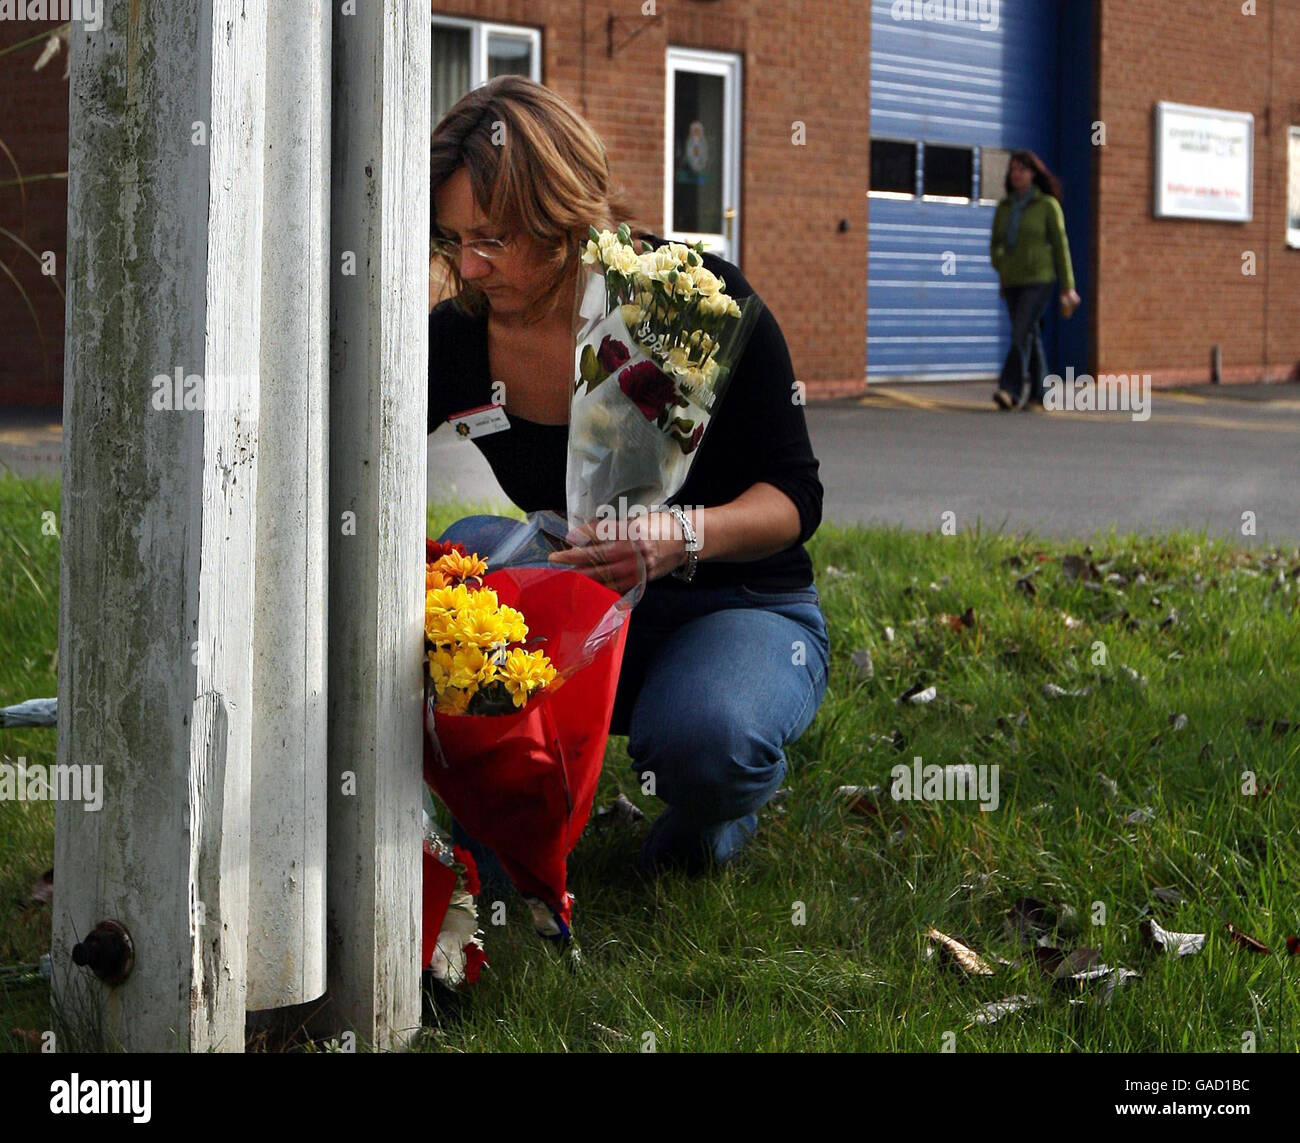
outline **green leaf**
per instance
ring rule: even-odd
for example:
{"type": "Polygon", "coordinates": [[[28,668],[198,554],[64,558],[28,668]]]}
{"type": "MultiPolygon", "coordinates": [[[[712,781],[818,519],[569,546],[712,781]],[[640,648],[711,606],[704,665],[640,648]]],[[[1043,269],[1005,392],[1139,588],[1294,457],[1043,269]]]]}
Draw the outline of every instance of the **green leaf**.
{"type": "Polygon", "coordinates": [[[581,352],[579,370],[581,380],[586,382],[589,388],[593,388],[607,376],[598,359],[594,346],[586,344],[581,352]]]}

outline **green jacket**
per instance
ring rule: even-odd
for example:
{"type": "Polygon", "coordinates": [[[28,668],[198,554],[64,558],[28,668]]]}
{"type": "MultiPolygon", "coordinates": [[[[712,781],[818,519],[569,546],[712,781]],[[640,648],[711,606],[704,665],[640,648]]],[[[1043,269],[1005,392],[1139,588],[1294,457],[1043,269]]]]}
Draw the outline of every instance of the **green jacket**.
{"type": "Polygon", "coordinates": [[[990,259],[1004,286],[1013,287],[1060,280],[1062,292],[1074,289],[1075,284],[1063,212],[1057,200],[1034,185],[1031,197],[1021,216],[1019,231],[1014,249],[1008,250],[1005,245],[1005,236],[1012,200],[1007,196],[999,202],[994,215],[990,245],[990,259]]]}

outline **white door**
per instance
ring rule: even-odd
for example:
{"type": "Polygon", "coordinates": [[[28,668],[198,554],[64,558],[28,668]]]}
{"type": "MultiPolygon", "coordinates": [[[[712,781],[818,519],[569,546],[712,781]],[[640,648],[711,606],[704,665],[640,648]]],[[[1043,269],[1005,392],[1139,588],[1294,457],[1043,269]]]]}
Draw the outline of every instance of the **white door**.
{"type": "Polygon", "coordinates": [[[665,237],[693,244],[703,240],[705,249],[738,263],[740,226],[741,59],[740,55],[670,47],[667,52],[666,132],[665,137],[665,237]]]}

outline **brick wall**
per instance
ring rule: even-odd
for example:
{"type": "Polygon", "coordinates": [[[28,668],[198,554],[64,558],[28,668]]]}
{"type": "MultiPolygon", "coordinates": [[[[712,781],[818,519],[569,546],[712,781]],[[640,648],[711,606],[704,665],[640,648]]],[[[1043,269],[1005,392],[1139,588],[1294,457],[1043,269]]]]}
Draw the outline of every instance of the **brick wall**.
{"type": "MultiPolygon", "coordinates": [[[[17,177],[9,158],[0,147],[0,226],[15,234],[40,257],[47,251],[54,253],[56,277],[43,276],[40,266],[10,238],[0,233],[0,259],[21,285],[21,289],[0,269],[0,405],[60,405],[62,401],[64,302],[54,283],[64,286],[67,196],[64,180],[34,180],[21,189],[13,184],[17,177]],[[34,318],[23,293],[36,313],[34,318]]],[[[68,83],[62,78],[67,56],[64,49],[39,72],[32,72],[44,44],[44,36],[34,44],[0,57],[0,137],[24,178],[66,170],[68,138],[68,83]]],[[[0,21],[0,50],[58,25],[56,21],[0,21]]]]}
{"type": "MultiPolygon", "coordinates": [[[[668,45],[738,52],[743,65],[741,245],[743,269],[783,326],[799,377],[814,397],[861,390],[864,385],[867,229],[869,22],[865,15],[846,17],[837,0],[657,0],[655,18],[643,16],[641,0],[453,0],[431,4],[441,14],[535,26],[543,31],[543,79],[586,113],[611,150],[616,176],[627,188],[640,220],[657,230],[663,227],[663,143],[665,107],[665,52],[668,45]],[[607,55],[609,16],[615,16],[613,59],[607,55]],[[803,122],[806,145],[793,144],[794,123],[803,122]]],[[[67,143],[67,92],[60,61],[32,77],[24,53],[0,60],[0,124],[24,171],[65,169],[67,143]]],[[[58,403],[61,399],[63,315],[61,298],[33,265],[21,273],[45,329],[49,352],[49,381],[45,381],[35,328],[14,293],[0,308],[0,335],[7,350],[0,362],[0,403],[58,403]]],[[[29,187],[26,239],[36,250],[54,249],[61,275],[65,248],[66,191],[63,182],[29,187]]],[[[16,229],[17,193],[0,190],[0,224],[16,229]]],[[[0,44],[31,35],[36,24],[0,24],[0,44]]]]}
{"type": "Polygon", "coordinates": [[[740,53],[743,68],[741,268],[783,326],[798,377],[807,384],[810,398],[864,389],[865,379],[866,250],[867,236],[869,21],[864,14],[849,16],[836,0],[657,0],[655,18],[643,17],[641,0],[601,4],[576,0],[462,0],[432,5],[437,14],[528,24],[543,30],[543,81],[581,109],[609,147],[615,176],[627,189],[639,219],[657,231],[663,228],[666,47],[702,48],[740,53]],[[607,20],[614,15],[614,58],[607,56],[607,20]],[[805,123],[806,145],[792,144],[795,121],[805,123]],[[837,229],[842,218],[850,224],[846,233],[837,229]]]}
{"type": "MultiPolygon", "coordinates": [[[[1300,0],[1257,0],[1258,15],[1243,15],[1237,0],[1100,0],[1098,104],[1109,142],[1098,156],[1095,335],[1098,372],[1151,371],[1158,381],[1205,380],[1211,345],[1221,344],[1227,381],[1288,376],[1300,360],[1300,252],[1285,247],[1286,127],[1300,122],[1300,52],[1300,0]],[[1245,225],[1155,218],[1151,214],[1153,104],[1160,99],[1249,111],[1256,115],[1255,220],[1245,225]],[[1240,273],[1244,250],[1256,251],[1258,274],[1240,273]]],[[[869,19],[832,0],[657,0],[657,18],[643,17],[639,0],[435,0],[438,12],[542,28],[544,80],[583,110],[606,140],[641,221],[662,228],[665,50],[668,44],[739,52],[744,66],[741,244],[743,269],[782,323],[800,377],[813,397],[855,391],[863,387],[867,241],[869,19]],[[608,17],[616,16],[614,59],[606,55],[608,17]],[[806,124],[806,146],[790,142],[795,121],[806,124]]],[[[0,271],[0,404],[57,404],[61,401],[63,302],[53,284],[12,241],[0,237],[0,259],[19,277],[45,333],[45,354],[21,294],[0,271]]],[[[25,175],[61,171],[67,166],[67,87],[60,58],[33,74],[40,43],[0,59],[0,134],[25,175]]],[[[0,186],[0,222],[38,252],[54,251],[60,285],[65,257],[66,186],[61,180],[28,184],[25,212],[16,186],[0,186]]],[[[0,47],[54,26],[0,21],[0,47]]],[[[0,158],[0,183],[14,177],[0,158]]]]}
{"type": "Polygon", "coordinates": [[[1097,212],[1097,367],[1099,372],[1150,372],[1157,382],[1208,381],[1211,346],[1222,345],[1225,381],[1276,379],[1292,374],[1300,357],[1300,251],[1285,247],[1287,125],[1300,122],[1300,0],[1257,0],[1257,15],[1244,15],[1237,0],[1179,0],[1178,4],[1101,0],[1099,115],[1107,129],[1107,144],[1099,156],[1097,212]],[[1254,219],[1246,224],[1153,218],[1152,208],[1154,168],[1154,103],[1172,101],[1255,114],[1254,219]],[[1256,252],[1256,276],[1242,275],[1244,251],[1256,252]]]}

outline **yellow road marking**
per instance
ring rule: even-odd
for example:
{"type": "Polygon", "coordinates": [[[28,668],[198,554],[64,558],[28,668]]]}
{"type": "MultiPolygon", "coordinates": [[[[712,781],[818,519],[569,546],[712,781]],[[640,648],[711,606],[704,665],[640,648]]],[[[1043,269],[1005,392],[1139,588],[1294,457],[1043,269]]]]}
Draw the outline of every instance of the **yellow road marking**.
{"type": "Polygon", "coordinates": [[[48,425],[34,428],[0,430],[0,444],[21,445],[40,445],[57,444],[61,442],[62,433],[60,425],[48,425]]]}
{"type": "MultiPolygon", "coordinates": [[[[893,405],[932,411],[949,411],[983,413],[995,413],[1002,412],[990,401],[987,406],[976,402],[922,397],[918,395],[901,393],[896,390],[875,389],[859,399],[859,405],[893,405]]],[[[1132,422],[1189,425],[1202,427],[1265,431],[1294,432],[1300,431],[1300,420],[1236,420],[1222,417],[1187,415],[1168,417],[1158,417],[1153,414],[1147,422],[1132,422]]],[[[1129,419],[1127,414],[1059,410],[1043,414],[1056,419],[1079,420],[1092,422],[1129,419]]],[[[1151,396],[1153,406],[1171,394],[1158,391],[1151,396]]],[[[1269,402],[1270,408],[1293,403],[1269,402]]],[[[1192,397],[1196,403],[1210,403],[1192,395],[1181,395],[1192,397]]]]}
{"type": "Polygon", "coordinates": [[[1225,395],[1207,396],[1176,391],[1156,389],[1153,393],[1153,398],[1199,404],[1220,403],[1231,402],[1242,405],[1260,404],[1270,409],[1284,409],[1293,410],[1300,409],[1300,400],[1264,398],[1257,402],[1244,398],[1236,398],[1225,395]]]}

